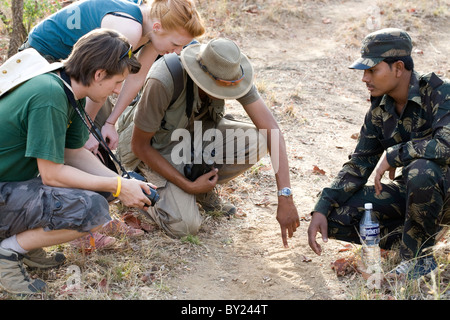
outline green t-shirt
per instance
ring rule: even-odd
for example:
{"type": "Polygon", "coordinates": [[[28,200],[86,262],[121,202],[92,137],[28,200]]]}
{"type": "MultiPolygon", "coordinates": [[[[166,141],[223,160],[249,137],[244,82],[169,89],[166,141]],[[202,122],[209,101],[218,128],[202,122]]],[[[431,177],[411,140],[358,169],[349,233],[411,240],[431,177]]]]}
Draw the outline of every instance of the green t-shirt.
{"type": "MultiPolygon", "coordinates": [[[[33,78],[18,87],[0,98],[0,181],[25,181],[38,176],[37,158],[48,160],[57,163],[64,163],[64,148],[74,149],[83,147],[88,137],[88,131],[74,109],[69,103],[65,93],[62,81],[55,74],[47,73],[33,78]]],[[[81,107],[84,107],[85,100],[81,99],[81,107]]]]}

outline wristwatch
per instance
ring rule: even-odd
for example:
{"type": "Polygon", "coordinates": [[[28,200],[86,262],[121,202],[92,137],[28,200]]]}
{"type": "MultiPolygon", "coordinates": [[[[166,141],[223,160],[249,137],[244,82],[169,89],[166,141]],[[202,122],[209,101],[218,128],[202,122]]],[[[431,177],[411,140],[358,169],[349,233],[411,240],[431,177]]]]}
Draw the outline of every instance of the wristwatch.
{"type": "Polygon", "coordinates": [[[292,192],[290,188],[288,187],[286,187],[278,191],[278,196],[283,196],[287,197],[292,196],[292,192]]]}

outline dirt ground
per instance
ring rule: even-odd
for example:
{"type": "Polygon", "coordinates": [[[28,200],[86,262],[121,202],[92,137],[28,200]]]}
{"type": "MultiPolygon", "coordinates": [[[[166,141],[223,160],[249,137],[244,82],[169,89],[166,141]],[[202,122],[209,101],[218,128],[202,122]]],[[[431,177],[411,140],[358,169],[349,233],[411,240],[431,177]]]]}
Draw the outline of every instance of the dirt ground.
{"type": "MultiPolygon", "coordinates": [[[[345,243],[332,240],[322,246],[325,252],[319,257],[308,247],[307,232],[311,210],[321,189],[329,185],[356,144],[355,136],[359,131],[368,103],[369,94],[361,80],[362,72],[346,68],[359,54],[359,46],[364,36],[372,31],[373,21],[381,27],[399,27],[408,30],[414,41],[413,57],[418,71],[433,72],[449,77],[450,27],[450,1],[404,1],[338,0],[305,1],[299,0],[238,1],[245,7],[235,18],[230,14],[226,21],[214,21],[213,16],[207,21],[216,27],[209,31],[208,37],[224,36],[235,40],[252,61],[256,72],[256,84],[278,122],[286,140],[290,164],[291,182],[295,201],[302,223],[289,242],[289,248],[283,248],[280,228],[275,218],[277,205],[276,186],[269,158],[265,158],[253,169],[231,182],[219,188],[220,193],[238,207],[238,214],[232,219],[207,217],[198,237],[200,244],[180,244],[179,240],[169,239],[157,230],[127,244],[120,254],[140,255],[144,246],[156,253],[140,267],[132,298],[137,299],[202,300],[338,300],[355,298],[349,290],[349,284],[355,278],[340,278],[331,267],[331,263],[345,256],[345,243]],[[150,275],[154,281],[143,280],[143,275],[150,275]]],[[[69,262],[54,274],[47,274],[54,299],[74,299],[80,297],[61,294],[61,283],[54,279],[67,279],[66,270],[71,263],[81,264],[90,259],[101,265],[111,265],[110,259],[121,259],[119,253],[92,257],[75,257],[68,252],[69,262]]],[[[246,119],[242,109],[236,102],[227,102],[227,111],[240,119],[246,119]]],[[[94,291],[101,287],[102,278],[96,278],[83,268],[83,282],[93,282],[94,291]]],[[[130,298],[110,282],[108,289],[115,292],[106,299],[130,298]]],[[[213,6],[224,1],[196,1],[202,6],[211,5],[205,12],[214,12],[213,6]]]]}
{"type": "MultiPolygon", "coordinates": [[[[258,172],[249,173],[221,189],[235,203],[244,217],[222,222],[210,231],[206,227],[199,235],[206,251],[189,266],[189,270],[167,281],[166,285],[171,288],[172,299],[349,299],[346,283],[337,277],[330,264],[345,255],[338,251],[344,248],[344,243],[331,240],[323,245],[324,253],[317,257],[308,246],[307,237],[309,214],[314,205],[317,193],[329,184],[355,146],[354,134],[358,133],[365,113],[369,105],[367,101],[369,94],[361,81],[362,73],[346,67],[358,56],[361,39],[373,30],[367,22],[376,8],[371,0],[329,1],[291,1],[282,2],[265,1],[263,7],[251,7],[253,14],[263,14],[258,10],[269,10],[270,2],[277,6],[278,21],[258,23],[256,28],[233,38],[251,59],[256,71],[256,82],[279,123],[286,140],[290,161],[291,181],[296,205],[302,221],[300,227],[289,241],[289,249],[283,249],[279,225],[275,219],[277,202],[273,174],[269,160],[265,158],[258,172]],[[318,167],[324,174],[313,169],[318,167]]],[[[387,1],[378,1],[379,20],[381,27],[400,27],[408,30],[415,41],[414,60],[418,71],[433,71],[442,75],[450,73],[449,59],[450,39],[446,33],[450,26],[449,19],[422,19],[419,26],[411,26],[407,19],[408,11],[419,10],[420,1],[411,1],[399,6],[397,14],[402,20],[395,20],[392,4],[387,1]]],[[[238,104],[229,103],[228,109],[232,114],[243,115],[238,104]]],[[[449,2],[440,2],[449,10],[449,2]]]]}

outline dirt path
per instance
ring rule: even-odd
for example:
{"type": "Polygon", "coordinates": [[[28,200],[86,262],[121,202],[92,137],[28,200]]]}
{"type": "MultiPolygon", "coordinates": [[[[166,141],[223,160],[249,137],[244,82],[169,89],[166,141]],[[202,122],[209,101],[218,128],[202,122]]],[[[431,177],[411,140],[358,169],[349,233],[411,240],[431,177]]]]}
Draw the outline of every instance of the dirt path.
{"type": "MultiPolygon", "coordinates": [[[[360,79],[361,73],[346,68],[358,55],[360,42],[363,36],[372,31],[367,28],[366,19],[370,17],[373,1],[312,1],[302,2],[301,10],[296,1],[286,1],[286,18],[278,29],[275,24],[260,25],[257,31],[248,33],[237,40],[254,64],[258,83],[265,88],[264,93],[286,137],[290,159],[292,185],[299,214],[302,219],[301,226],[290,241],[288,250],[282,247],[279,226],[275,219],[276,207],[275,187],[268,159],[256,177],[248,174],[237,181],[240,187],[250,184],[257,184],[250,193],[235,191],[231,197],[246,216],[241,219],[233,219],[212,230],[205,230],[199,235],[205,250],[190,266],[188,272],[183,272],[175,279],[168,280],[172,298],[185,299],[349,299],[345,286],[329,265],[344,254],[338,252],[345,244],[331,240],[324,246],[325,250],[322,256],[316,256],[310,249],[307,242],[307,232],[309,213],[313,206],[318,192],[329,183],[353,149],[356,142],[352,135],[358,133],[366,110],[368,95],[360,79]],[[325,171],[325,175],[314,174],[313,166],[325,171]],[[298,18],[288,15],[294,11],[298,18]]],[[[411,30],[411,35],[417,39],[415,45],[425,53],[415,55],[416,66],[427,68],[443,73],[450,72],[444,49],[449,48],[448,36],[440,36],[435,24],[434,33],[431,38],[424,38],[425,25],[421,30],[411,30]]],[[[240,115],[239,106],[231,103],[228,110],[240,115]]],[[[389,18],[381,15],[381,23],[389,18]]]]}
{"type": "MultiPolygon", "coordinates": [[[[370,1],[345,1],[319,5],[308,2],[302,12],[314,9],[303,21],[289,23],[286,27],[274,30],[262,28],[257,36],[249,33],[241,42],[241,46],[254,63],[258,81],[263,81],[275,99],[273,109],[285,134],[290,156],[292,184],[300,217],[307,217],[313,206],[317,192],[331,181],[330,177],[338,170],[337,162],[343,162],[355,141],[349,137],[359,130],[359,124],[364,110],[358,106],[364,92],[363,86],[346,88],[339,85],[343,81],[341,72],[346,72],[345,78],[358,85],[358,75],[348,72],[344,68],[348,62],[346,56],[350,51],[353,58],[358,51],[354,49],[339,52],[335,49],[342,45],[334,31],[344,18],[341,13],[356,11],[363,15],[370,1]],[[325,176],[311,174],[314,164],[326,171],[325,176]],[[292,112],[288,118],[284,112],[292,112]],[[267,38],[267,33],[274,36],[267,38]]],[[[336,259],[337,248],[343,246],[333,241],[327,243],[323,256],[317,257],[309,248],[306,234],[308,221],[302,221],[301,226],[290,241],[288,250],[282,247],[279,226],[275,219],[276,201],[270,163],[267,159],[267,170],[259,174],[261,190],[247,197],[247,201],[241,201],[237,204],[246,215],[245,219],[233,219],[210,234],[201,234],[202,241],[208,253],[196,260],[191,269],[179,278],[169,281],[168,286],[176,289],[172,294],[178,299],[335,299],[345,298],[338,279],[329,264],[336,259]],[[270,204],[266,207],[253,204],[262,202],[266,198],[270,204]]],[[[229,109],[239,114],[239,106],[231,105],[229,109]]],[[[258,182],[258,178],[250,181],[258,182]]]]}

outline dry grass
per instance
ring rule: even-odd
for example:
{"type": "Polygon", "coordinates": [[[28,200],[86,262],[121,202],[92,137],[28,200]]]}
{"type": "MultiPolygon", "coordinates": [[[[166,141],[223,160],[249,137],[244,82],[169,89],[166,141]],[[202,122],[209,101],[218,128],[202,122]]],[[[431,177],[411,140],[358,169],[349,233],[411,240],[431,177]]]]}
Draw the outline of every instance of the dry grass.
{"type": "MultiPolygon", "coordinates": [[[[172,239],[159,230],[152,231],[137,239],[118,237],[115,248],[107,251],[81,252],[66,244],[53,247],[49,250],[63,251],[67,258],[66,263],[60,268],[45,270],[31,270],[31,275],[47,281],[50,289],[46,296],[32,299],[65,300],[98,300],[173,299],[173,289],[166,283],[169,278],[182,274],[188,274],[195,260],[208,254],[210,248],[202,242],[202,237],[213,233],[230,222],[223,215],[205,216],[205,222],[199,236],[181,239],[172,239]]],[[[287,29],[278,31],[287,33],[291,22],[300,19],[304,22],[314,18],[305,8],[312,3],[307,0],[288,1],[276,0],[196,0],[197,6],[205,19],[208,31],[203,40],[224,36],[239,41],[242,35],[248,33],[271,37],[277,36],[273,30],[287,25],[287,29]]],[[[353,273],[342,278],[342,282],[351,299],[449,299],[450,264],[450,244],[448,236],[435,247],[435,253],[440,265],[437,277],[408,283],[398,282],[389,283],[379,291],[368,290],[363,279],[358,275],[353,273]]],[[[429,26],[422,23],[423,19],[442,19],[449,17],[449,1],[404,1],[379,1],[384,26],[398,26],[399,20],[409,25],[423,37],[430,31],[429,26]],[[415,12],[407,12],[407,8],[414,8],[415,12]]],[[[262,184],[273,186],[274,182],[272,177],[261,172],[264,163],[260,163],[254,170],[250,170],[240,177],[224,186],[219,186],[219,191],[225,199],[231,201],[238,206],[250,199],[245,195],[254,194],[262,184]]],[[[367,21],[349,20],[339,26],[337,33],[341,35],[344,43],[358,48],[363,35],[361,26],[367,21]]],[[[298,125],[299,119],[305,119],[298,110],[288,103],[277,115],[282,119],[298,125]]],[[[277,94],[266,80],[258,80],[257,85],[269,105],[275,103],[277,94]]],[[[112,215],[119,216],[128,209],[115,204],[110,207],[112,215]]],[[[19,299],[3,291],[0,294],[0,299],[19,299]]],[[[294,99],[302,99],[302,89],[298,88],[293,94],[294,99]]],[[[333,0],[323,0],[314,2],[325,6],[333,0]]],[[[395,262],[387,261],[386,270],[391,269],[395,262]]]]}
{"type": "Polygon", "coordinates": [[[389,273],[395,268],[400,261],[398,254],[398,250],[394,250],[383,253],[382,266],[383,270],[382,279],[378,288],[373,288],[373,283],[367,280],[367,275],[362,274],[356,269],[360,266],[361,246],[355,246],[351,251],[346,254],[344,259],[350,263],[353,267],[340,277],[342,282],[347,288],[350,299],[359,300],[450,300],[450,234],[447,232],[443,237],[428,253],[433,255],[438,264],[438,267],[435,272],[417,280],[408,280],[403,277],[396,277],[389,273]]]}
{"type": "MultiPolygon", "coordinates": [[[[97,250],[90,252],[77,249],[68,244],[51,247],[47,249],[64,252],[67,259],[63,267],[44,270],[30,270],[29,273],[34,277],[38,277],[46,281],[49,286],[49,292],[43,297],[36,296],[31,299],[42,299],[59,300],[63,299],[78,300],[114,300],[157,299],[173,298],[170,289],[165,283],[167,277],[188,271],[190,262],[200,256],[204,255],[207,249],[201,242],[198,237],[188,237],[180,239],[171,239],[160,230],[156,230],[134,239],[120,235],[116,236],[117,240],[113,248],[102,251],[97,250]]],[[[218,218],[206,219],[206,228],[215,228],[218,223],[218,218]]],[[[5,292],[0,292],[0,299],[21,299],[5,292]]]]}

